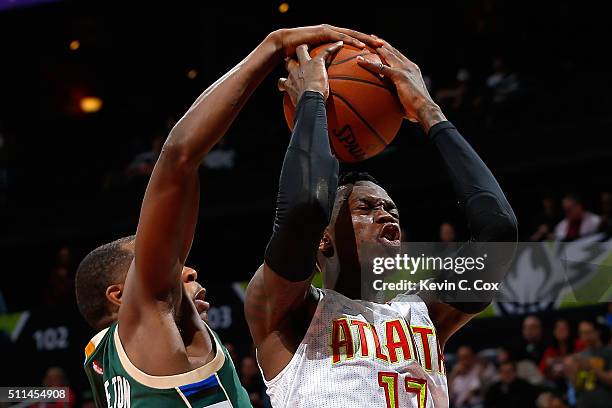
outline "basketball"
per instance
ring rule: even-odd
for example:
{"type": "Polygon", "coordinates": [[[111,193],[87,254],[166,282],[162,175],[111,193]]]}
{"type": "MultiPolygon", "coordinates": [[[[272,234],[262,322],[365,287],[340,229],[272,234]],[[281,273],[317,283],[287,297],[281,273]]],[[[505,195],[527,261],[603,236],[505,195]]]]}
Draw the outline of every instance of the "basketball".
{"type": "MultiPolygon", "coordinates": [[[[339,161],[346,162],[356,162],[370,158],[381,152],[395,137],[400,128],[404,114],[402,107],[396,95],[393,85],[385,78],[372,73],[358,65],[356,57],[360,55],[373,62],[380,62],[378,55],[367,49],[361,49],[345,44],[331,62],[328,68],[330,93],[327,103],[328,130],[332,148],[339,161]]],[[[287,94],[284,98],[284,113],[289,129],[293,128],[295,108],[287,94]]],[[[324,44],[310,51],[312,58],[332,44],[324,44]]]]}

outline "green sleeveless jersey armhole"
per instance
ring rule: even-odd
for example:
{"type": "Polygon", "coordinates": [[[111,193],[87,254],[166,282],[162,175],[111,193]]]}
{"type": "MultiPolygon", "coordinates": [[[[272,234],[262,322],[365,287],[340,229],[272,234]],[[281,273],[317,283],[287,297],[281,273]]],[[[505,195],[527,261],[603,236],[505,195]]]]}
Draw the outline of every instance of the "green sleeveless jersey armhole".
{"type": "Polygon", "coordinates": [[[222,344],[217,334],[209,329],[216,346],[216,354],[212,361],[201,367],[187,373],[169,376],[150,376],[132,365],[124,351],[119,338],[116,322],[107,329],[99,333],[90,341],[85,350],[86,358],[84,367],[92,389],[95,403],[97,408],[184,407],[237,408],[252,407],[247,393],[240,383],[235,367],[228,352],[222,344]]]}

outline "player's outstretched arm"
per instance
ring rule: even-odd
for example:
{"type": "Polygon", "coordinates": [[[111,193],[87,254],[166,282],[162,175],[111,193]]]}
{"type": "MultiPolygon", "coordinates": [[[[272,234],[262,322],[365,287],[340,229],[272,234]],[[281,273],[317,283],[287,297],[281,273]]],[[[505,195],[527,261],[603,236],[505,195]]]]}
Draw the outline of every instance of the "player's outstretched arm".
{"type": "MultiPolygon", "coordinates": [[[[428,92],[418,66],[385,41],[383,46],[376,49],[384,63],[376,64],[361,58],[358,63],[372,71],[386,76],[393,81],[408,118],[419,123],[438,149],[446,166],[458,200],[465,212],[473,242],[516,242],[518,234],[517,229],[517,221],[512,209],[494,176],[477,154],[451,123],[447,121],[441,110],[433,101],[428,92]]],[[[489,302],[473,302],[455,303],[435,302],[428,305],[431,316],[436,326],[441,344],[472,317],[486,307],[489,302]]],[[[495,265],[489,265],[487,272],[491,281],[501,281],[514,255],[513,246],[509,246],[496,255],[495,265]]]]}
{"type": "Polygon", "coordinates": [[[301,318],[308,322],[307,301],[311,288],[310,284],[315,266],[318,246],[324,231],[329,222],[337,188],[338,162],[332,154],[328,134],[325,101],[329,94],[325,61],[341,48],[341,42],[332,46],[311,60],[306,46],[300,46],[297,50],[298,61],[288,61],[289,77],[279,81],[279,87],[290,94],[292,100],[297,101],[295,125],[281,171],[273,233],[265,252],[265,262],[252,279],[247,290],[245,306],[245,314],[258,351],[259,359],[267,377],[273,376],[287,364],[294,350],[277,335],[288,322],[292,320],[296,327],[301,326],[296,320],[301,318]]]}
{"type": "Polygon", "coordinates": [[[192,242],[199,204],[198,168],[202,159],[224,134],[254,90],[278,62],[295,51],[296,46],[303,43],[318,43],[342,39],[358,47],[363,47],[365,42],[372,44],[374,40],[370,37],[354,31],[325,25],[318,26],[278,30],[271,34],[247,57],[203,92],[171,131],[153,171],[143,201],[136,237],[135,260],[126,280],[120,316],[121,321],[128,319],[144,308],[157,307],[167,307],[168,303],[177,305],[181,295],[180,274],[192,242]]]}

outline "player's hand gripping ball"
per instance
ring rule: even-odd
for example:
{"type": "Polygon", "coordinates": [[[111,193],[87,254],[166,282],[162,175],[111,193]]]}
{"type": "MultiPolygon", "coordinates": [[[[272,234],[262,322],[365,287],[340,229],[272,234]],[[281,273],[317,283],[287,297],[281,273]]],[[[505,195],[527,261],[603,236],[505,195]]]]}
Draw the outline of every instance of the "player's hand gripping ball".
{"type": "MultiPolygon", "coordinates": [[[[362,56],[369,61],[380,65],[381,61],[376,53],[367,48],[361,49],[345,44],[328,62],[329,95],[327,103],[328,130],[332,148],[336,157],[343,162],[357,162],[374,156],[382,151],[395,137],[400,128],[405,113],[396,94],[394,85],[387,79],[358,65],[357,57],[362,56]]],[[[290,129],[293,129],[295,106],[287,92],[284,97],[284,114],[290,129]]],[[[323,44],[312,50],[310,54],[313,58],[333,44],[323,44]]]]}

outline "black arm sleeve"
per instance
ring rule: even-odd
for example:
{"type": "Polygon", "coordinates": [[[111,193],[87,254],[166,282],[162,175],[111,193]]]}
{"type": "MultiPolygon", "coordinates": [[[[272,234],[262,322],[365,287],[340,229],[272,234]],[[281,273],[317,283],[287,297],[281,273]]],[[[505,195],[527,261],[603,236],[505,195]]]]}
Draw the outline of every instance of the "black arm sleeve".
{"type": "Polygon", "coordinates": [[[322,95],[316,92],[306,91],[297,104],[294,130],[284,160],[280,178],[275,221],[272,236],[267,246],[264,258],[267,265],[276,273],[291,281],[297,282],[305,280],[311,276],[315,267],[317,249],[324,230],[329,222],[336,193],[338,178],[338,162],[331,152],[328,134],[325,102],[322,95]]]}
{"type": "MultiPolygon", "coordinates": [[[[518,235],[516,217],[494,176],[477,154],[451,123],[446,121],[434,125],[429,132],[429,136],[439,151],[446,166],[460,206],[464,209],[471,235],[470,239],[471,243],[495,242],[507,242],[516,243],[518,235]]],[[[500,245],[493,256],[489,257],[486,273],[487,280],[491,282],[501,282],[514,256],[515,245],[500,245]]],[[[491,300],[481,298],[482,302],[474,301],[470,302],[452,303],[457,309],[470,313],[475,313],[483,309],[491,300]]],[[[464,247],[469,248],[470,242],[464,247]]]]}

